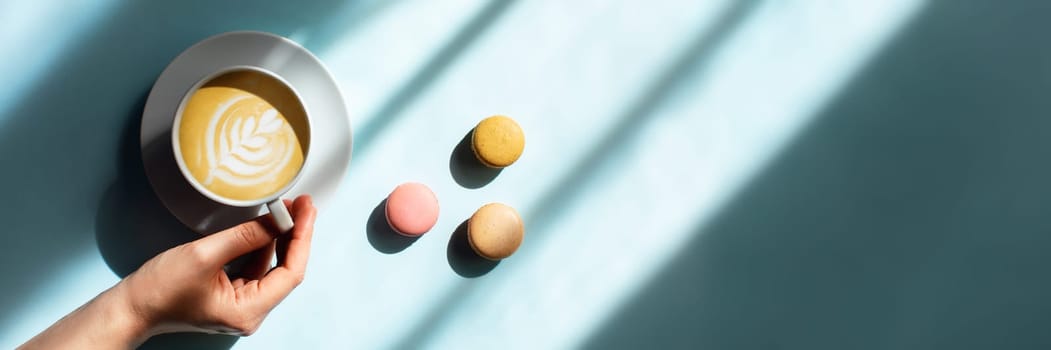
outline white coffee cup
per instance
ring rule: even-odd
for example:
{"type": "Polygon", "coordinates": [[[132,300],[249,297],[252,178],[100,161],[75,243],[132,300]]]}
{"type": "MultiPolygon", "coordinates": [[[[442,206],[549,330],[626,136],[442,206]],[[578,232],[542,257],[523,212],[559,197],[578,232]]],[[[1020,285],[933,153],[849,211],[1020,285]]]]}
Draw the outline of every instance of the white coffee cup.
{"type": "Polygon", "coordinates": [[[224,205],[240,207],[255,207],[265,204],[280,232],[287,232],[293,228],[294,224],[288,209],[280,198],[294,186],[302,175],[309,159],[310,137],[312,125],[310,114],[305,103],[295,88],[279,75],[263,68],[252,66],[231,66],[219,70],[206,76],[191,86],[183,96],[177,109],[172,128],[172,137],[171,141],[175,158],[181,173],[188,183],[201,194],[211,200],[224,205]],[[224,197],[210,190],[198,181],[189,170],[183,157],[179,134],[180,126],[183,119],[183,113],[190,97],[204,85],[221,76],[240,71],[251,71],[271,78],[288,88],[298,104],[303,108],[305,123],[294,130],[297,134],[306,136],[307,142],[301,144],[303,152],[303,162],[294,177],[280,189],[267,196],[250,200],[243,200],[224,197]]]}

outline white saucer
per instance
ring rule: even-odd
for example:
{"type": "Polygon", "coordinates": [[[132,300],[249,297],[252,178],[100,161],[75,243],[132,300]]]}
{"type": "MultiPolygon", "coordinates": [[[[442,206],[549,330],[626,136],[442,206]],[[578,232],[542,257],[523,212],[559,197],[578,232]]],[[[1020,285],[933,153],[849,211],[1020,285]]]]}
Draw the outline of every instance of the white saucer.
{"type": "Polygon", "coordinates": [[[350,160],[352,143],[348,113],[340,91],[334,79],[319,59],[298,44],[284,37],[262,32],[243,31],[225,33],[208,38],[190,47],[174,59],[159,76],[150,93],[144,108],[141,129],[142,156],[147,176],[161,202],[185,225],[201,234],[209,234],[256,217],[266,210],[261,207],[243,208],[226,206],[210,200],[194,190],[181,174],[175,162],[171,142],[171,130],[178,104],[193,84],[207,75],[224,67],[239,65],[257,66],[274,72],[290,83],[301,95],[312,119],[313,128],[308,162],[298,183],[283,197],[292,198],[300,194],[311,194],[316,202],[323,203],[333,195],[344,176],[350,160]]]}

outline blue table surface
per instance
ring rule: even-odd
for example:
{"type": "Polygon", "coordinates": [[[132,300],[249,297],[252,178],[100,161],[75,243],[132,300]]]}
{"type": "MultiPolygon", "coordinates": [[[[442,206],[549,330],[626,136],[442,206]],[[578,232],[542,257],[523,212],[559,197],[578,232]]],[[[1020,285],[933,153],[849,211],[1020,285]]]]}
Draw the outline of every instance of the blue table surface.
{"type": "Polygon", "coordinates": [[[340,84],[354,132],[354,155],[341,187],[321,206],[306,282],[276,308],[256,334],[245,338],[183,334],[158,336],[145,345],[152,348],[602,348],[637,347],[853,349],[956,348],[1046,348],[1051,345],[1051,284],[1047,275],[1051,230],[1045,198],[1051,193],[1051,98],[1050,3],[1041,1],[677,1],[544,0],[348,1],[150,1],[80,0],[53,2],[15,0],[0,3],[0,188],[8,196],[0,208],[4,250],[0,255],[0,348],[13,348],[114,283],[155,253],[194,238],[159,204],[143,175],[137,147],[138,124],[146,94],[167,63],[195,41],[229,30],[264,30],[292,38],[320,56],[340,84]],[[493,113],[514,116],[527,133],[526,151],[519,161],[482,187],[457,175],[453,149],[476,122],[493,113]],[[491,201],[516,206],[526,221],[526,239],[516,255],[492,267],[463,256],[454,231],[476,208],[491,201]],[[392,187],[407,180],[428,183],[440,198],[442,214],[434,230],[409,246],[368,230],[370,216],[392,187]]]}

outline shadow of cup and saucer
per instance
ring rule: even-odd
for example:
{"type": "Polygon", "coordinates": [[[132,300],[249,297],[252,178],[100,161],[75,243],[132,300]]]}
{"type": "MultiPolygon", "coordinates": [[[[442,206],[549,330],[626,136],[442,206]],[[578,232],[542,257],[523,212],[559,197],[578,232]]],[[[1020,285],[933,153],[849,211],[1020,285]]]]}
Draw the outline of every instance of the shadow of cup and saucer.
{"type": "MultiPolygon", "coordinates": [[[[155,150],[161,146],[148,147],[145,151],[140,147],[139,138],[141,106],[145,100],[144,95],[124,129],[120,142],[119,177],[105,192],[99,204],[96,216],[96,242],[103,260],[116,275],[124,277],[130,274],[151,258],[170,248],[201,238],[201,234],[192,230],[174,217],[156,195],[146,175],[142,155],[157,156],[155,150]]],[[[240,338],[236,336],[195,333],[173,333],[152,337],[139,348],[145,349],[198,348],[229,348],[240,338]]],[[[214,210],[215,216],[214,224],[220,226],[239,217],[252,216],[258,212],[258,208],[209,207],[203,205],[200,210],[214,210]]],[[[174,178],[154,179],[154,186],[186,186],[184,193],[195,194],[175,168],[174,178]]],[[[175,167],[173,158],[170,166],[175,167]]],[[[170,155],[170,142],[167,147],[170,155]]]]}

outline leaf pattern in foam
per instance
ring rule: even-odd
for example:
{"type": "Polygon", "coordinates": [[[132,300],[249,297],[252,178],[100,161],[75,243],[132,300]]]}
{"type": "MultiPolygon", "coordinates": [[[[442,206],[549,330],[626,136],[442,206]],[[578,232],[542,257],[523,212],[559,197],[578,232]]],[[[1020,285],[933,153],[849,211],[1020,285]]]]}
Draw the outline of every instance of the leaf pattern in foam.
{"type": "Polygon", "coordinates": [[[267,134],[272,134],[280,131],[283,121],[277,117],[277,111],[273,109],[267,109],[257,119],[254,115],[243,119],[235,119],[229,128],[224,127],[222,133],[228,135],[230,139],[228,143],[220,135],[220,149],[219,160],[217,168],[225,168],[232,173],[239,173],[243,175],[259,174],[265,172],[273,164],[254,164],[265,160],[274,151],[265,147],[268,141],[267,134]]]}
{"type": "MultiPolygon", "coordinates": [[[[255,119],[250,115],[244,122],[240,131],[241,132],[240,137],[241,140],[247,140],[252,137],[255,131],[255,119]]],[[[237,145],[242,145],[242,143],[238,143],[237,145]]]]}
{"type": "Polygon", "coordinates": [[[259,133],[272,133],[277,132],[282,125],[282,120],[277,117],[278,112],[274,109],[268,109],[261,115],[260,122],[259,133]]]}

